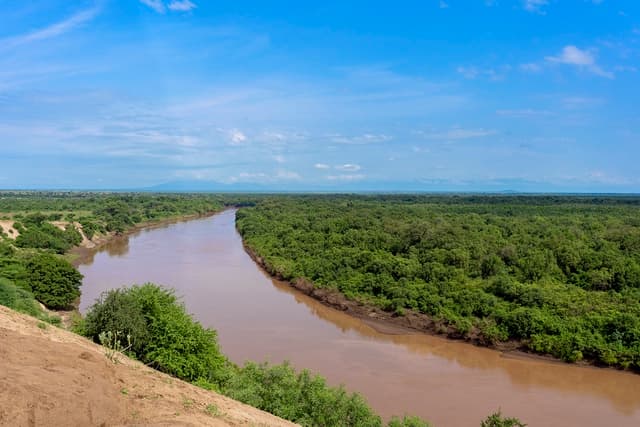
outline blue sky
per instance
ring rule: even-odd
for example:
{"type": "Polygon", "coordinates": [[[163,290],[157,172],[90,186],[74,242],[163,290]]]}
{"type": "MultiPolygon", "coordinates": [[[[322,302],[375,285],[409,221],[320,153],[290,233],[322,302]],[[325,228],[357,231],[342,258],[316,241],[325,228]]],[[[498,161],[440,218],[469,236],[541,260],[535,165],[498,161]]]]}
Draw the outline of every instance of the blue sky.
{"type": "Polygon", "coordinates": [[[197,186],[215,183],[283,189],[509,190],[538,191],[640,192],[640,2],[633,0],[436,0],[383,2],[215,1],[194,0],[0,1],[0,188],[139,188],[174,182],[197,186]]]}

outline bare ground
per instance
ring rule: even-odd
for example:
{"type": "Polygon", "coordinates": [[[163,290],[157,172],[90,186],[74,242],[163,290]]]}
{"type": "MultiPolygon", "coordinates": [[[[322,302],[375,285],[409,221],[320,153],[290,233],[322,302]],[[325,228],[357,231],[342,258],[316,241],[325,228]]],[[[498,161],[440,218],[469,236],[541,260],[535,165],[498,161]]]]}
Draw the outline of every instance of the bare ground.
{"type": "Polygon", "coordinates": [[[294,424],[228,398],[181,381],[120,355],[116,364],[105,356],[105,349],[77,335],[0,306],[0,426],[255,426],[293,426],[294,424]]]}
{"type": "Polygon", "coordinates": [[[12,220],[0,220],[0,228],[9,238],[16,239],[19,234],[19,233],[14,227],[14,221],[12,220]]]}

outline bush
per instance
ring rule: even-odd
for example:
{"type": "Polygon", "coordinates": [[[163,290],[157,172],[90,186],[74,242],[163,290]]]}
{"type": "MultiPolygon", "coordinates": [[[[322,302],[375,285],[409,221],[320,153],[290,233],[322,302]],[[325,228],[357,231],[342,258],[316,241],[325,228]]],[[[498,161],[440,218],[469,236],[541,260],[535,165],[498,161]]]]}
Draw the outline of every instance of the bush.
{"type": "Polygon", "coordinates": [[[5,278],[0,278],[0,305],[2,305],[12,309],[36,317],[43,313],[33,295],[29,292],[16,286],[13,282],[5,278]]]}
{"type": "Polygon", "coordinates": [[[25,265],[27,272],[27,282],[36,299],[49,308],[54,309],[65,309],[69,307],[75,299],[79,297],[80,293],[79,289],[83,277],[70,263],[63,259],[53,255],[45,253],[41,253],[28,260],[25,265]]]}
{"type": "Polygon", "coordinates": [[[28,228],[20,230],[20,234],[16,239],[15,243],[17,247],[26,248],[48,249],[60,254],[81,243],[82,238],[79,232],[73,226],[69,225],[64,231],[48,223],[35,221],[28,224],[28,228]]]}
{"type": "Polygon", "coordinates": [[[0,304],[14,310],[37,318],[53,324],[60,324],[60,318],[56,316],[51,316],[43,311],[31,293],[17,286],[11,281],[8,279],[0,277],[0,304]]]}
{"type": "Polygon", "coordinates": [[[429,424],[417,417],[412,417],[406,416],[401,419],[395,417],[389,422],[388,427],[429,427],[429,424]]]}
{"type": "MultiPolygon", "coordinates": [[[[124,337],[131,334],[132,346],[131,350],[137,358],[159,370],[191,382],[198,381],[218,384],[223,381],[227,372],[227,360],[219,351],[215,331],[204,328],[190,317],[172,291],[149,283],[144,285],[108,291],[89,309],[83,329],[87,336],[98,342],[100,332],[109,332],[124,337]]],[[[121,342],[123,347],[129,343],[121,342]]]]}
{"type": "Polygon", "coordinates": [[[151,339],[140,301],[128,289],[116,289],[102,294],[99,299],[88,312],[79,332],[99,343],[99,335],[104,332],[121,333],[125,336],[130,335],[132,345],[131,352],[136,356],[142,354],[151,339]]]}
{"type": "Polygon", "coordinates": [[[494,413],[481,422],[481,427],[526,427],[526,425],[516,418],[504,418],[501,413],[501,411],[497,411],[499,412],[494,413]]]}
{"type": "Polygon", "coordinates": [[[319,376],[313,376],[307,371],[297,372],[287,363],[273,366],[249,362],[230,379],[223,390],[228,396],[304,426],[354,426],[373,427],[382,425],[381,419],[369,407],[360,395],[347,393],[342,387],[334,388],[327,386],[325,380],[319,376]]]}

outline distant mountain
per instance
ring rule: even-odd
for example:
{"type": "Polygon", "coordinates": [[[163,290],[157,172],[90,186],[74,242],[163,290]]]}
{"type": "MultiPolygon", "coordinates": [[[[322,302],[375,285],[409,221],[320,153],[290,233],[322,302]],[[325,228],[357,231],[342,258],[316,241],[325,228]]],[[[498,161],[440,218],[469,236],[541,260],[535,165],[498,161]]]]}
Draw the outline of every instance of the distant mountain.
{"type": "MultiPolygon", "coordinates": [[[[616,193],[606,186],[579,184],[571,186],[557,186],[546,183],[516,179],[503,179],[478,182],[454,182],[446,180],[386,181],[328,181],[320,183],[312,183],[297,181],[266,182],[268,183],[252,182],[226,183],[214,181],[192,180],[172,181],[148,187],[125,190],[127,191],[174,192],[251,193],[277,192],[302,193],[308,192],[313,193],[487,193],[509,195],[539,193],[570,194],[609,194],[616,193]]],[[[637,193],[633,188],[625,194],[637,193]]]]}

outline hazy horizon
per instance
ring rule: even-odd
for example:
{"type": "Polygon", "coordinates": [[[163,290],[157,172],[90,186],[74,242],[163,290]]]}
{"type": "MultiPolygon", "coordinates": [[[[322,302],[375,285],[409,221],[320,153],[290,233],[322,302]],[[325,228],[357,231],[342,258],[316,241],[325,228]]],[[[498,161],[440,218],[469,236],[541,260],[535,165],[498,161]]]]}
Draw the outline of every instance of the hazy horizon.
{"type": "Polygon", "coordinates": [[[84,0],[76,2],[41,0],[22,4],[0,0],[0,139],[4,162],[0,175],[0,189],[146,190],[187,191],[407,192],[640,193],[640,119],[640,3],[635,1],[587,0],[576,2],[537,0],[441,0],[390,3],[364,2],[208,2],[197,0],[84,0]]]}

